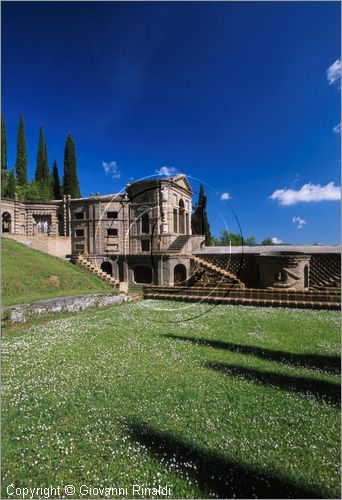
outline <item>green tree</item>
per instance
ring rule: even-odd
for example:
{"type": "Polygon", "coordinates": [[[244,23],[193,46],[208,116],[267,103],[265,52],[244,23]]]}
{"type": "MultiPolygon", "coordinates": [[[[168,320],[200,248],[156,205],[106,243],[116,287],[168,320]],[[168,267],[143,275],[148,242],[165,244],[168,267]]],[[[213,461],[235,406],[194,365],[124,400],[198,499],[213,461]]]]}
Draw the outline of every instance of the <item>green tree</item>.
{"type": "Polygon", "coordinates": [[[248,237],[244,240],[244,244],[248,246],[255,246],[257,245],[256,238],[254,236],[250,236],[248,237]]]}
{"type": "Polygon", "coordinates": [[[1,196],[3,197],[7,197],[8,179],[9,176],[7,170],[3,169],[1,175],[1,196]]]}
{"type": "Polygon", "coordinates": [[[39,139],[38,148],[36,169],[35,174],[35,181],[37,185],[32,186],[33,191],[29,189],[28,193],[32,192],[36,193],[38,187],[39,193],[39,200],[46,200],[51,199],[51,181],[49,167],[48,162],[47,149],[47,145],[44,139],[43,127],[40,127],[39,134],[39,139]]]}
{"type": "Polygon", "coordinates": [[[81,197],[79,182],[77,171],[77,165],[75,144],[70,133],[66,140],[64,152],[64,166],[63,187],[63,191],[64,195],[69,195],[73,198],[77,198],[81,197]]]}
{"type": "Polygon", "coordinates": [[[16,186],[16,193],[20,201],[44,201],[47,199],[46,194],[44,197],[44,191],[40,182],[34,180],[23,187],[19,185],[16,186]]]}
{"type": "Polygon", "coordinates": [[[45,140],[44,147],[44,172],[45,176],[47,173],[47,177],[46,180],[48,179],[49,173],[48,155],[47,148],[47,144],[45,140]]]}
{"type": "Polygon", "coordinates": [[[207,214],[207,197],[204,192],[204,187],[201,183],[199,192],[199,196],[197,204],[192,215],[192,229],[194,234],[201,235],[205,235],[205,245],[211,245],[212,235],[211,237],[210,226],[207,214]]]}
{"type": "Polygon", "coordinates": [[[4,119],[1,113],[1,197],[7,197],[8,180],[7,163],[7,144],[6,129],[4,119]]]}
{"type": "Polygon", "coordinates": [[[13,198],[15,197],[16,189],[16,182],[15,178],[14,169],[11,169],[8,176],[8,180],[7,184],[6,195],[8,198],[13,198]]]}
{"type": "Polygon", "coordinates": [[[36,168],[35,175],[35,180],[44,184],[48,183],[50,178],[48,162],[47,155],[47,148],[46,143],[44,140],[43,127],[40,127],[39,134],[39,138],[37,158],[36,168]]]}
{"type": "Polygon", "coordinates": [[[2,113],[1,116],[1,172],[3,176],[3,172],[7,170],[7,140],[5,123],[2,113]]]}
{"type": "Polygon", "coordinates": [[[271,237],[268,237],[263,240],[262,239],[261,245],[264,246],[274,245],[274,244],[271,237]]]}
{"type": "Polygon", "coordinates": [[[19,122],[17,137],[17,150],[15,167],[16,171],[16,175],[19,185],[24,186],[28,183],[27,176],[27,165],[28,159],[26,143],[25,132],[23,117],[21,115],[19,122]]]}
{"type": "Polygon", "coordinates": [[[219,238],[215,236],[212,236],[211,243],[212,246],[221,246],[221,242],[219,238]]]}
{"type": "Polygon", "coordinates": [[[244,245],[253,246],[257,245],[256,240],[254,236],[250,236],[245,239],[240,234],[232,233],[227,230],[221,232],[220,238],[212,237],[212,244],[219,246],[240,246],[244,245]]]}
{"type": "Polygon", "coordinates": [[[51,187],[53,199],[58,200],[62,199],[61,190],[61,185],[59,176],[58,171],[57,163],[55,159],[54,161],[52,170],[51,181],[51,187]]]}
{"type": "Polygon", "coordinates": [[[243,239],[241,235],[240,234],[232,233],[227,230],[224,230],[221,235],[221,239],[223,247],[224,246],[230,246],[228,245],[237,246],[241,246],[243,243],[243,239]]]}

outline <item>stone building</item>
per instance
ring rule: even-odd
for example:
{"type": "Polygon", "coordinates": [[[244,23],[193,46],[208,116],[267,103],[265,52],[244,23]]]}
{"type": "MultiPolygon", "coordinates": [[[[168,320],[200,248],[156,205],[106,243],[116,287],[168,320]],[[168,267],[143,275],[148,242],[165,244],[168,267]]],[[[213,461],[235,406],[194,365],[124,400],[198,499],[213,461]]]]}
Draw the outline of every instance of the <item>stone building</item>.
{"type": "Polygon", "coordinates": [[[3,235],[14,238],[33,247],[60,257],[83,255],[90,261],[118,280],[134,285],[152,284],[165,286],[188,285],[195,275],[198,284],[204,283],[230,282],[242,287],[281,290],[306,290],[316,288],[338,288],[340,284],[340,247],[306,247],[282,246],[260,247],[204,247],[204,236],[193,236],[191,226],[192,200],[192,190],[185,175],[181,174],[173,177],[147,179],[129,184],[123,193],[102,196],[98,195],[75,199],[65,198],[46,202],[34,202],[3,199],[1,206],[3,235]]]}
{"type": "Polygon", "coordinates": [[[189,278],[190,270],[190,255],[203,244],[204,237],[191,235],[192,191],[186,177],[182,174],[172,177],[143,180],[127,185],[124,193],[75,199],[66,196],[62,201],[40,202],[20,202],[16,200],[2,200],[2,230],[5,235],[14,234],[16,239],[44,251],[48,239],[54,241],[55,255],[62,256],[68,253],[74,255],[81,253],[105,271],[121,281],[128,281],[131,285],[148,283],[168,285],[183,282],[189,278]],[[67,242],[69,245],[69,252],[65,252],[67,242]],[[58,248],[63,241],[61,252],[58,248]]]}

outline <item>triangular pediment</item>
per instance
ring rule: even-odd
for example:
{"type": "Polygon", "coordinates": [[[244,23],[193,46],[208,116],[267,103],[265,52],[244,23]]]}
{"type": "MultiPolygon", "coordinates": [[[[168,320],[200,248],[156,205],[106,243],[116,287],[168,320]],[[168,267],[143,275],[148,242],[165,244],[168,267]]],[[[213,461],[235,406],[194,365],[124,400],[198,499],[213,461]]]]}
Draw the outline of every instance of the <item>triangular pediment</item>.
{"type": "Polygon", "coordinates": [[[173,178],[173,182],[179,186],[180,187],[187,190],[188,191],[192,192],[192,189],[188,181],[186,176],[183,174],[179,174],[173,178]]]}

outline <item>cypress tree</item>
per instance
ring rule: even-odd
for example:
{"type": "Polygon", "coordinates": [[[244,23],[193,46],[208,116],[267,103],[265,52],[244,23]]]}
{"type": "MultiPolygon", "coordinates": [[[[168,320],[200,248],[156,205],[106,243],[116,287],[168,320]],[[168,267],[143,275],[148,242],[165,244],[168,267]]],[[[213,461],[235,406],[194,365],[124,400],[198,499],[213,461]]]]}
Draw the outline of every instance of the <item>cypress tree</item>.
{"type": "Polygon", "coordinates": [[[21,115],[19,122],[17,137],[17,149],[16,162],[15,166],[17,179],[18,183],[22,186],[25,186],[27,183],[27,149],[26,144],[24,124],[23,118],[21,115]]]}
{"type": "Polygon", "coordinates": [[[58,169],[57,164],[55,159],[54,161],[52,170],[51,181],[51,187],[53,199],[58,200],[62,199],[61,192],[61,188],[60,179],[58,173],[58,169]]]}
{"type": "Polygon", "coordinates": [[[2,113],[1,116],[1,171],[2,175],[5,170],[7,170],[7,144],[6,129],[4,119],[2,113]]]}
{"type": "Polygon", "coordinates": [[[1,113],[1,196],[4,197],[8,196],[7,191],[8,183],[7,160],[7,144],[6,129],[4,119],[1,113]]]}
{"type": "Polygon", "coordinates": [[[40,127],[39,134],[39,140],[37,157],[37,161],[35,175],[35,179],[37,182],[41,182],[45,184],[49,181],[49,171],[47,155],[47,146],[44,140],[43,127],[40,127]]]}
{"type": "Polygon", "coordinates": [[[45,140],[44,149],[44,179],[46,176],[46,180],[48,178],[49,174],[48,154],[47,151],[47,144],[45,140]]]}
{"type": "Polygon", "coordinates": [[[16,189],[16,183],[15,178],[14,171],[13,169],[9,172],[8,179],[6,192],[6,196],[10,198],[14,198],[16,189]]]}
{"type": "Polygon", "coordinates": [[[46,200],[51,198],[51,181],[49,168],[48,164],[47,149],[47,145],[44,139],[43,129],[44,128],[40,127],[39,134],[39,140],[37,158],[37,162],[35,174],[35,180],[38,186],[39,195],[42,200],[46,200]]]}
{"type": "Polygon", "coordinates": [[[207,205],[207,198],[204,192],[204,187],[201,183],[200,188],[198,202],[196,206],[192,215],[192,229],[194,234],[201,235],[205,235],[205,244],[210,246],[212,238],[206,209],[207,205]]]}
{"type": "Polygon", "coordinates": [[[64,152],[64,165],[63,188],[63,192],[65,195],[69,195],[73,198],[77,198],[81,197],[79,185],[79,181],[77,173],[77,164],[76,155],[75,144],[70,133],[66,140],[64,152]]]}

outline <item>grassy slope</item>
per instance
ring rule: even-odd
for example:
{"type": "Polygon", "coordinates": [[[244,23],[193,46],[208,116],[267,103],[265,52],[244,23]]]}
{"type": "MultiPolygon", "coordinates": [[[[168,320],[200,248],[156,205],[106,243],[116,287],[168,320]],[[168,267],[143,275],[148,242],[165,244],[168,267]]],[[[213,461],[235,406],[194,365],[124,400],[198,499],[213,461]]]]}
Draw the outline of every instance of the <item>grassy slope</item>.
{"type": "Polygon", "coordinates": [[[110,291],[111,287],[81,268],[44,253],[32,249],[14,241],[2,238],[1,272],[2,280],[2,305],[7,305],[32,302],[38,300],[63,296],[110,291]],[[52,275],[59,278],[51,278],[52,275]]]}
{"type": "Polygon", "coordinates": [[[28,485],[75,484],[78,499],[80,485],[129,487],[128,498],[132,497],[131,484],[172,485],[171,498],[217,497],[268,498],[340,498],[340,410],[337,404],[339,389],[339,316],[336,312],[254,308],[233,306],[190,305],[170,302],[144,301],[136,304],[127,304],[104,311],[87,311],[10,327],[4,338],[3,385],[6,389],[2,403],[2,456],[3,484],[28,485]],[[204,315],[192,321],[184,321],[189,315],[188,308],[204,315]]]}

